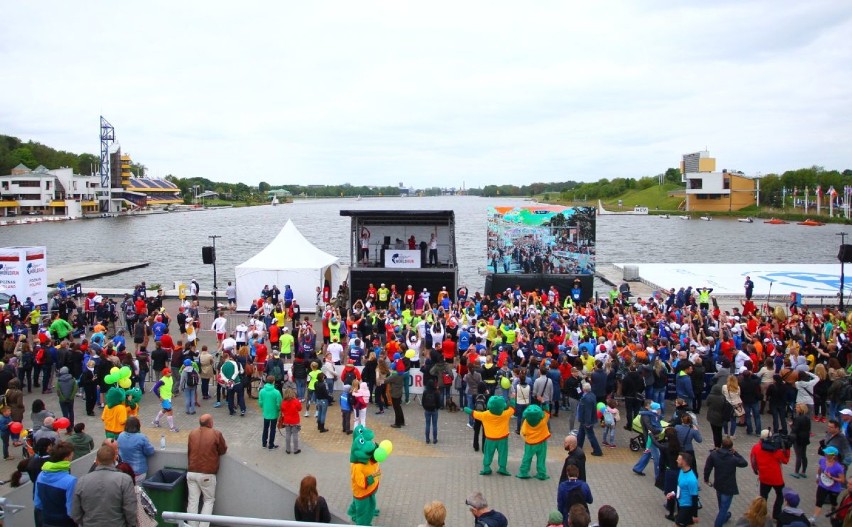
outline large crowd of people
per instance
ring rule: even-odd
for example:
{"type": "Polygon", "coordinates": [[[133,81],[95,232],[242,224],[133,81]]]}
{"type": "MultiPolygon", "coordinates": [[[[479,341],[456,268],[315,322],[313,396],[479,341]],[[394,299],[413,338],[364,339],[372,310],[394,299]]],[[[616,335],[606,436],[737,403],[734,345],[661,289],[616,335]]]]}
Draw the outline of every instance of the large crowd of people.
{"type": "MultiPolygon", "coordinates": [[[[111,370],[127,366],[132,373],[130,387],[153,382],[169,425],[174,431],[172,396],[182,394],[187,415],[197,411],[194,398],[225,400],[230,415],[246,414],[245,395],[255,388],[263,416],[265,449],[277,448],[275,430],[285,433],[287,453],[300,453],[298,427],[313,405],[318,431],[326,431],[329,406],[340,404],[343,433],[351,430],[352,422],[364,424],[371,404],[378,414],[393,408],[395,428],[406,427],[404,405],[410,401],[410,378],[415,370],[423,377],[424,440],[437,445],[440,409],[469,408],[474,449],[485,443],[479,418],[492,397],[502,398],[517,414],[514,432],[520,433],[526,407],[539,406],[553,419],[564,413],[573,434],[564,440],[569,456],[560,477],[558,507],[566,525],[584,525],[573,507],[590,504],[594,482],[586,482],[584,445],[588,438],[593,457],[634,440],[642,453],[632,472],[642,476],[649,462],[674,525],[692,525],[699,513],[699,471],[715,490],[719,511],[716,526],[726,522],[732,498],[737,494],[736,469],[750,464],[760,480],[760,495],[741,525],[759,525],[761,509],[780,526],[815,521],[827,507],[841,523],[852,500],[846,491],[846,469],[851,461],[850,435],[852,388],[847,378],[850,344],[845,314],[829,308],[811,311],[795,305],[788,310],[754,305],[747,283],[745,299],[736,308],[721,310],[707,287],[662,291],[647,299],[633,298],[623,289],[591,301],[552,288],[536,291],[509,290],[489,296],[460,289],[418,292],[381,284],[346,308],[318,291],[318,317],[302,316],[292,292],[265,287],[247,320],[231,328],[224,313],[216,313],[210,327],[201,327],[197,292],[180,301],[175,318],[165,309],[162,294],[153,295],[141,284],[119,304],[93,294],[76,299],[60,291],[52,302],[57,309],[34,317],[35,307],[13,299],[3,316],[4,365],[0,369],[0,393],[5,393],[7,409],[0,424],[6,458],[9,444],[21,441],[8,427],[23,420],[23,394],[37,388],[58,398],[69,438],[75,438],[74,401],[79,391],[89,415],[104,404],[111,370]],[[807,477],[812,423],[826,422],[827,435],[818,444],[814,509],[810,515],[798,508],[801,498],[785,485],[781,467],[796,455],[794,478],[807,477]],[[692,446],[705,440],[697,423],[703,409],[715,449],[701,461],[692,446]],[[747,456],[736,452],[736,428],[761,437],[747,456]],[[202,345],[198,333],[208,330],[216,336],[216,345],[202,345]],[[637,437],[619,440],[617,430],[623,426],[637,437]],[[674,404],[666,404],[667,389],[677,395],[674,404]],[[777,495],[771,509],[766,502],[773,492],[777,495]]],[[[33,402],[33,436],[59,444],[52,417],[33,402]]]]}

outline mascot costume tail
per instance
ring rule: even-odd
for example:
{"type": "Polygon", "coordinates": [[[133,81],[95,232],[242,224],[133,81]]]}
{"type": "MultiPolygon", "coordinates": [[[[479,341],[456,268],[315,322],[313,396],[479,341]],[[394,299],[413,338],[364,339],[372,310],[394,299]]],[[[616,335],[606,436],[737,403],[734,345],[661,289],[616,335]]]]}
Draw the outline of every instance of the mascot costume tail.
{"type": "Polygon", "coordinates": [[[385,460],[391,452],[393,447],[389,440],[385,440],[378,444],[374,442],[374,432],[361,425],[354,427],[350,457],[351,483],[353,498],[347,512],[354,524],[362,526],[370,526],[374,517],[379,515],[379,511],[376,507],[376,493],[378,489],[381,477],[381,472],[379,464],[385,460]]]}
{"type": "Polygon", "coordinates": [[[511,476],[507,469],[509,425],[514,412],[514,407],[507,407],[507,403],[502,396],[491,396],[487,404],[487,411],[475,411],[470,408],[463,409],[468,414],[472,414],[474,418],[480,420],[484,429],[485,440],[483,447],[483,468],[479,475],[488,475],[492,473],[491,466],[495,451],[498,455],[498,474],[511,476]]]}

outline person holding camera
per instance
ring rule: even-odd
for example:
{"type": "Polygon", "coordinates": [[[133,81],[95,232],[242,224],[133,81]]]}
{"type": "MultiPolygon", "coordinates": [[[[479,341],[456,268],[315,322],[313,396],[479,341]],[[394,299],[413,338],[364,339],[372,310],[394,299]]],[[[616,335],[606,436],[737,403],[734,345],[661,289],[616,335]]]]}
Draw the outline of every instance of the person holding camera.
{"type": "Polygon", "coordinates": [[[838,450],[838,454],[837,458],[843,466],[844,470],[844,474],[848,471],[849,465],[852,464],[852,449],[846,435],[841,432],[841,424],[836,420],[833,419],[828,421],[824,439],[819,442],[820,448],[818,452],[821,456],[827,447],[834,447],[838,450]]]}
{"type": "Polygon", "coordinates": [[[767,499],[771,490],[775,490],[776,498],[773,507],[772,519],[778,520],[783,504],[784,479],[781,466],[789,463],[790,457],[791,439],[784,435],[778,435],[772,436],[770,429],[764,429],[761,433],[759,441],[753,447],[750,454],[751,466],[759,481],[759,492],[762,498],[767,499]]]}

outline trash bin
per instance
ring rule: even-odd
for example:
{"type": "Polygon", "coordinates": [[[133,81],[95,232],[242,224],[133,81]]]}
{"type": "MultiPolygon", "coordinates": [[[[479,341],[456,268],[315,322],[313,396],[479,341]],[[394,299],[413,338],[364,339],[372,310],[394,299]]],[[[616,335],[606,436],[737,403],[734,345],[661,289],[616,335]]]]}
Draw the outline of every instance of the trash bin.
{"type": "Polygon", "coordinates": [[[156,519],[159,527],[173,526],[173,524],[167,523],[162,519],[162,512],[166,511],[175,512],[186,512],[187,496],[187,488],[186,479],[187,471],[183,469],[165,468],[158,471],[148,478],[142,481],[141,485],[157,509],[156,519]]]}

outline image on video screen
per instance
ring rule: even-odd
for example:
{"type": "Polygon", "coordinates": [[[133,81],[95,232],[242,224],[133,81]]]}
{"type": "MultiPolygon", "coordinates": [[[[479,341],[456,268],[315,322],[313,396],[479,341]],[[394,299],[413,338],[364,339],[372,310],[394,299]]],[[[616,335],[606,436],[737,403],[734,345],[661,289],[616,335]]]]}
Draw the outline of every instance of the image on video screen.
{"type": "Polygon", "coordinates": [[[487,251],[487,271],[497,274],[565,274],[570,275],[595,274],[595,209],[591,207],[579,207],[573,208],[549,205],[533,205],[522,207],[506,207],[494,206],[488,208],[487,251]]]}

